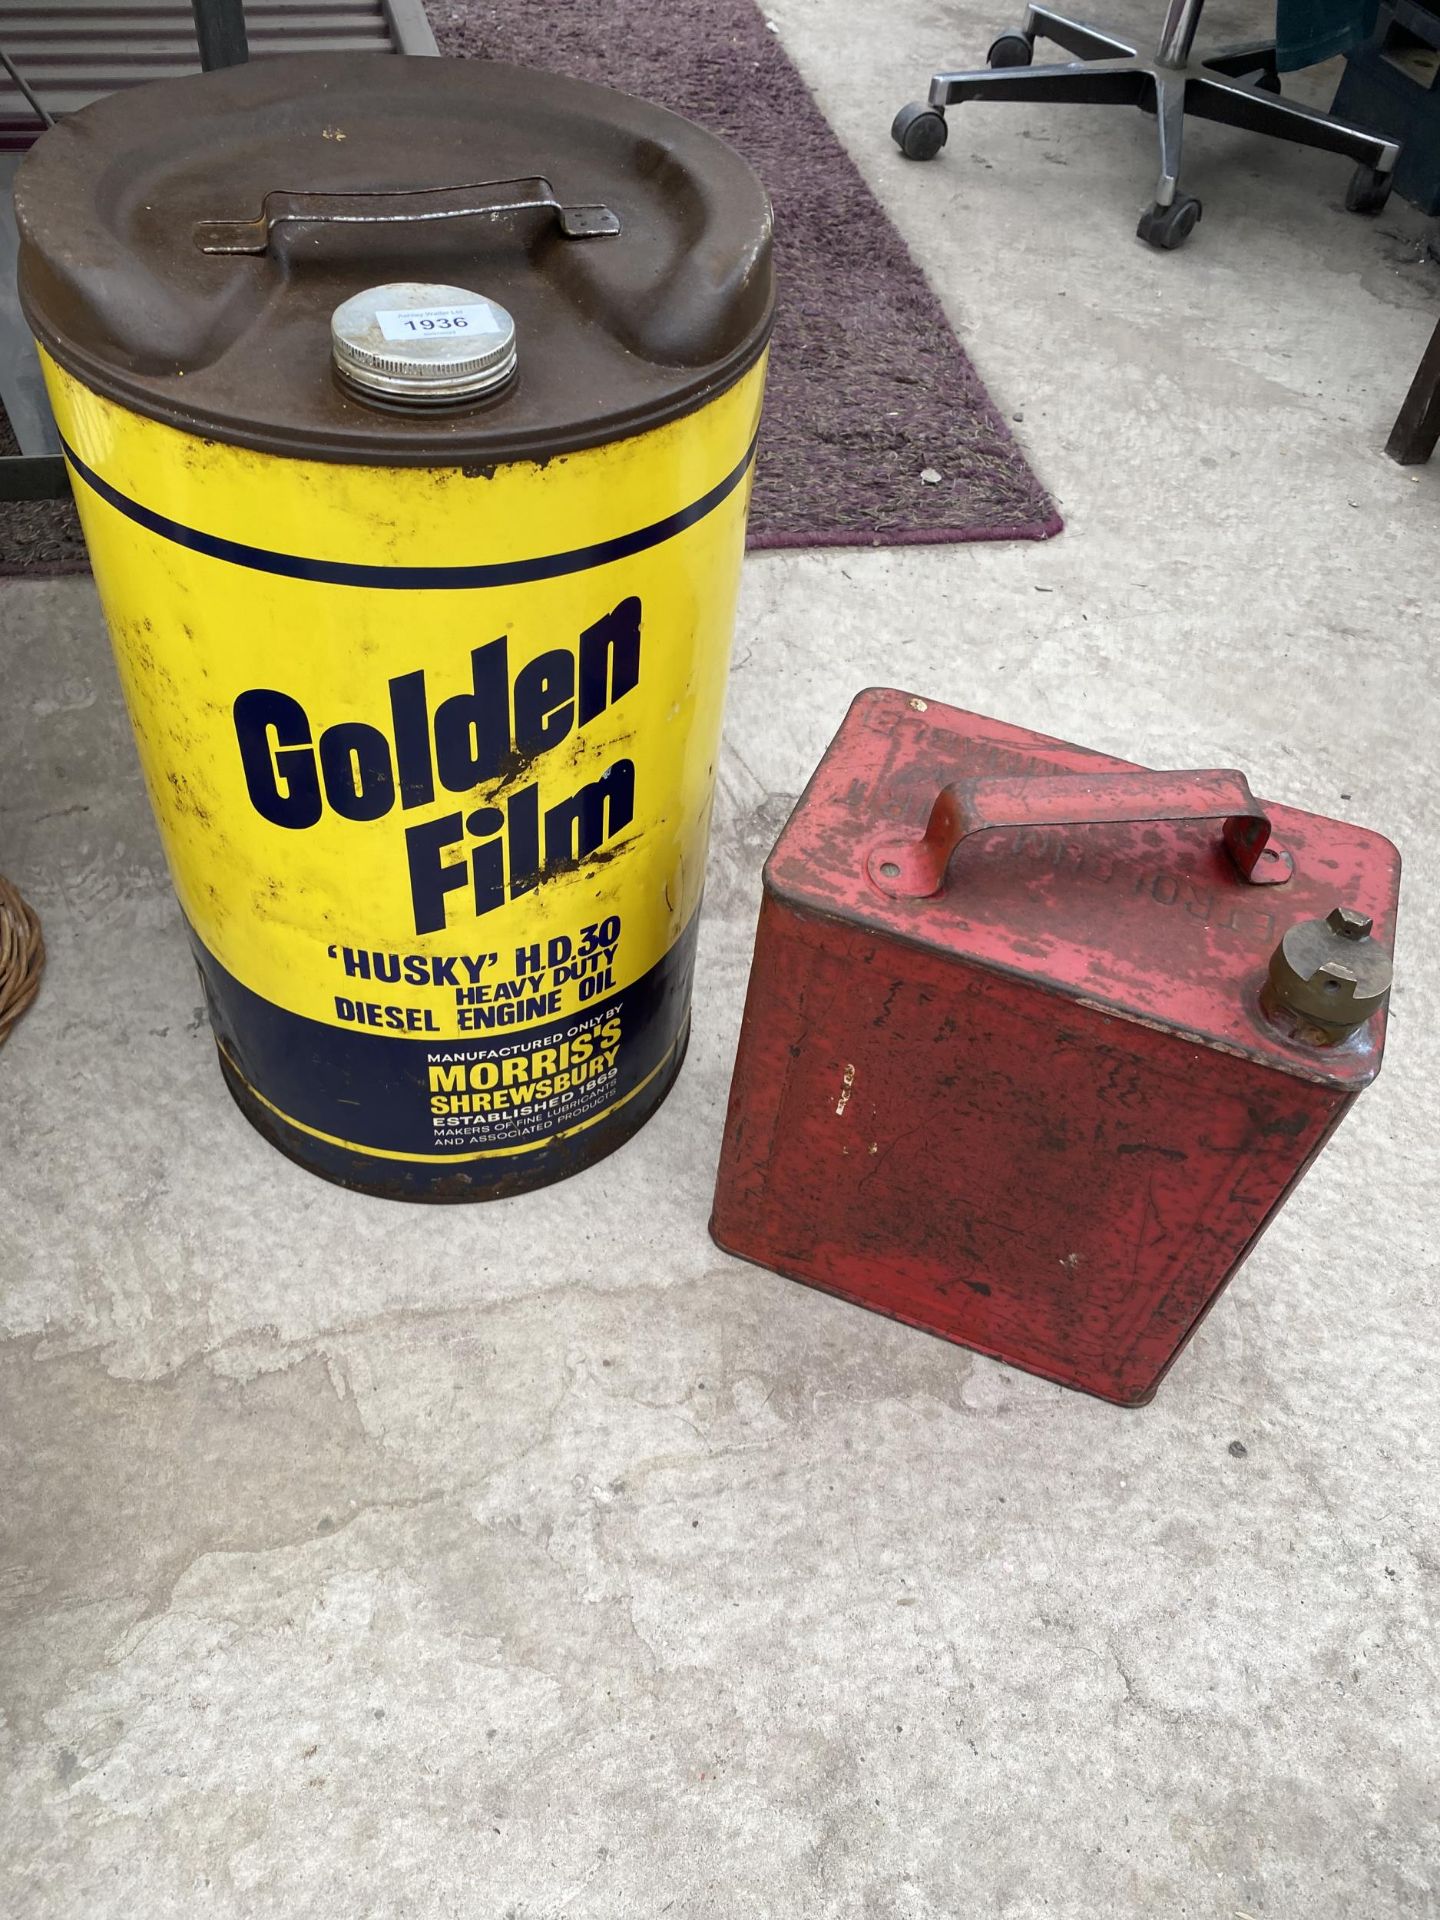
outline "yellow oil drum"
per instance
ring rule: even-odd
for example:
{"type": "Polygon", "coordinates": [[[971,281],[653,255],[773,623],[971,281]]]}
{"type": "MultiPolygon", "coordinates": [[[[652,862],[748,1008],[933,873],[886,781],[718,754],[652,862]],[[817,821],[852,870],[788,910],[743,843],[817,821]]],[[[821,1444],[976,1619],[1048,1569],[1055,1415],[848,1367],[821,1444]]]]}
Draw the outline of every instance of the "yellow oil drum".
{"type": "Polygon", "coordinates": [[[276,60],[115,95],[59,123],[28,157],[17,184],[23,306],[37,338],[152,803],[194,947],[226,1083],[253,1126],[306,1168],[366,1192],[424,1200],[492,1198],[566,1176],[619,1146],[663,1100],[684,1057],[711,799],[772,307],[769,206],[756,176],[724,143],[661,109],[606,90],[500,64],[335,56],[276,60]]]}

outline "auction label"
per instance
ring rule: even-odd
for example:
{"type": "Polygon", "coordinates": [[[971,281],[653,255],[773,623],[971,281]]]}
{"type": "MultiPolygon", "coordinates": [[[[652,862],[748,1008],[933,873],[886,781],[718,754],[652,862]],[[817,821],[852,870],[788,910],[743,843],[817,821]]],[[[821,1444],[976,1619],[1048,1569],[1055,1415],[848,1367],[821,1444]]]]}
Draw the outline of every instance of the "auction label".
{"type": "Polygon", "coordinates": [[[509,330],[489,304],[476,303],[457,306],[398,310],[379,309],[375,316],[383,337],[391,342],[454,336],[468,336],[483,339],[499,339],[509,330]]]}

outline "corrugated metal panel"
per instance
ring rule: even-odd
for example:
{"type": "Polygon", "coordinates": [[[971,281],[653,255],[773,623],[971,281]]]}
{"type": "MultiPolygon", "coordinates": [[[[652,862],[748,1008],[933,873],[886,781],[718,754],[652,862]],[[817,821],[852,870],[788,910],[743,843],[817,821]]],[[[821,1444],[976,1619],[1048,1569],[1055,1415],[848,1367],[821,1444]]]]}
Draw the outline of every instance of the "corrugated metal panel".
{"type": "MultiPolygon", "coordinates": [[[[200,71],[192,12],[187,0],[46,0],[45,5],[8,2],[0,13],[0,43],[48,111],[57,118],[119,88],[200,71]]],[[[434,53],[434,44],[420,9],[396,0],[250,0],[245,15],[251,57],[259,59],[289,53],[368,52],[434,53]]],[[[37,136],[34,115],[0,68],[0,151],[25,147],[37,136]]]]}

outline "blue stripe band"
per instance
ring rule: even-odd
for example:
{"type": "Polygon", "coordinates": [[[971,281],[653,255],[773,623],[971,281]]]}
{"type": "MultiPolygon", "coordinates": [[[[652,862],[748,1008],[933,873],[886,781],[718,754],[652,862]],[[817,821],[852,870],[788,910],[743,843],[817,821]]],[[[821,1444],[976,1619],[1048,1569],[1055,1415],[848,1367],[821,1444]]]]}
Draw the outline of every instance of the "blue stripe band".
{"type": "Polygon", "coordinates": [[[584,547],[524,560],[483,565],[405,567],[325,561],[266,549],[201,532],[133,501],[92,470],[67,444],[63,451],[72,469],[100,499],[149,532],[202,555],[247,568],[321,584],[391,590],[445,590],[517,585],[589,570],[650,549],[689,529],[720,505],[742,481],[755,455],[754,439],[732,472],[689,506],[636,531],[584,547]]]}

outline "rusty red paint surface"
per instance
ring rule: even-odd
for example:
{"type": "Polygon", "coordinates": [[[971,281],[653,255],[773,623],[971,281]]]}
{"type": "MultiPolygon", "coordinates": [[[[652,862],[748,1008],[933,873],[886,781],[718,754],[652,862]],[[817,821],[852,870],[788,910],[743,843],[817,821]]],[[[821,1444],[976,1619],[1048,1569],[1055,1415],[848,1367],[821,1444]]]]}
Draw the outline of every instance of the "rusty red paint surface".
{"type": "Polygon", "coordinates": [[[1170,776],[1106,783],[1107,773],[1139,774],[1127,764],[900,693],[875,689],[859,696],[770,858],[711,1229],[722,1246],[766,1266],[1054,1379],[1128,1405],[1143,1402],[1355,1096],[1380,1068],[1384,1013],[1336,1047],[1300,1046],[1272,1028],[1258,1006],[1270,953],[1286,926],[1350,904],[1374,916],[1377,937],[1392,942],[1400,862],[1382,836],[1295,810],[1255,804],[1237,775],[1170,776]],[[1193,817],[1127,821],[1114,814],[1164,782],[1190,781],[1193,817]],[[1291,877],[1243,873],[1262,812],[1277,856],[1294,859],[1291,877]],[[986,831],[936,829],[937,800],[960,783],[959,808],[986,831]],[[948,860],[925,862],[927,828],[954,841],[948,860]],[[1087,788],[1095,794],[1088,824],[1048,824],[1075,811],[1087,788]],[[1041,824],[999,825],[1002,812],[1041,824]]]}

